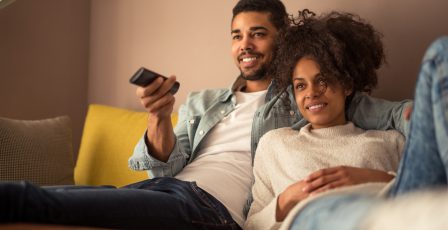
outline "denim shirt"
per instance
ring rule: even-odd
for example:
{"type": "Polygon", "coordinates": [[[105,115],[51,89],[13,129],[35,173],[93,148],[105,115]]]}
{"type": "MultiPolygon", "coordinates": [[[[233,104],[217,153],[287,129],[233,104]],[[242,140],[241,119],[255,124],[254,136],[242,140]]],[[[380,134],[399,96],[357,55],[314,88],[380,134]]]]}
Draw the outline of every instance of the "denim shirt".
{"type": "MultiPolygon", "coordinates": [[[[176,140],[175,145],[167,162],[162,162],[152,157],[145,143],[146,134],[141,138],[134,149],[134,153],[129,160],[129,167],[134,170],[148,170],[149,177],[174,176],[197,157],[201,141],[205,138],[210,130],[226,116],[234,110],[236,104],[234,92],[244,86],[245,80],[239,77],[230,89],[214,89],[195,92],[189,94],[185,103],[179,109],[177,126],[174,129],[176,140]]],[[[254,157],[256,148],[259,140],[264,133],[273,129],[283,127],[290,126],[302,117],[296,113],[296,107],[294,102],[293,107],[289,106],[292,100],[278,100],[281,96],[274,96],[274,85],[272,82],[265,97],[265,104],[256,110],[252,126],[251,139],[251,148],[252,160],[254,157]],[[284,106],[285,102],[279,103],[281,101],[288,101],[284,106]]]]}
{"type": "MultiPolygon", "coordinates": [[[[201,142],[207,135],[210,130],[235,108],[235,99],[234,92],[244,86],[245,80],[239,77],[230,89],[213,89],[190,93],[185,103],[179,108],[178,122],[174,130],[176,138],[175,145],[167,162],[162,162],[152,157],[145,143],[146,134],[139,140],[129,161],[129,167],[134,170],[148,170],[149,177],[174,176],[195,159],[201,142]]],[[[290,88],[281,94],[274,95],[275,81],[269,85],[264,105],[257,109],[254,115],[251,136],[251,153],[253,161],[258,143],[262,135],[271,130],[284,127],[291,127],[295,129],[299,129],[308,123],[298,111],[290,88]]],[[[407,132],[407,122],[402,117],[403,109],[411,105],[411,101],[392,102],[371,97],[361,93],[356,93],[346,113],[348,120],[353,121],[359,128],[381,130],[396,129],[406,136],[407,132]]]]}

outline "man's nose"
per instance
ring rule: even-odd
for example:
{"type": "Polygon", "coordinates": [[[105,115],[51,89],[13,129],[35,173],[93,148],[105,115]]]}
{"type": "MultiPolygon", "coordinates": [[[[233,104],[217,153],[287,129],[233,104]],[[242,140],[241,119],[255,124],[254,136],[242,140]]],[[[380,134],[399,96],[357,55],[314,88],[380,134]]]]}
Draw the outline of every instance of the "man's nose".
{"type": "Polygon", "coordinates": [[[251,38],[247,36],[241,40],[241,45],[240,47],[241,51],[246,51],[253,50],[253,43],[251,38]]]}

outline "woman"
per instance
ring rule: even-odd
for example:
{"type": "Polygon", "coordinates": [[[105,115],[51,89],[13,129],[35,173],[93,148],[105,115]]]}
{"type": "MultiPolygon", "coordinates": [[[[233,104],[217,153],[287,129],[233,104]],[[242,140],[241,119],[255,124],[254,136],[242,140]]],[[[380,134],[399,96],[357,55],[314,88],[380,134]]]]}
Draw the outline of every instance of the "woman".
{"type": "MultiPolygon", "coordinates": [[[[279,38],[280,43],[276,55],[275,70],[279,89],[283,89],[292,83],[294,96],[300,112],[309,123],[299,130],[285,128],[271,131],[264,136],[260,142],[254,162],[254,171],[255,181],[252,191],[254,199],[245,225],[246,229],[259,229],[276,228],[297,204],[304,206],[311,196],[336,187],[351,185],[336,175],[324,177],[320,177],[321,174],[326,174],[337,166],[364,168],[380,172],[395,172],[398,168],[404,137],[396,131],[365,131],[354,126],[346,117],[346,111],[354,93],[369,92],[376,86],[377,80],[376,71],[384,61],[384,54],[380,34],[369,24],[354,15],[334,12],[317,18],[307,10],[301,12],[299,20],[279,38]]],[[[345,192],[363,191],[376,192],[383,188],[384,183],[348,187],[345,192]]]]}
{"type": "MultiPolygon", "coordinates": [[[[410,128],[396,180],[391,183],[386,198],[373,197],[360,194],[329,194],[311,202],[302,210],[296,214],[287,218],[293,221],[292,229],[386,229],[417,229],[421,228],[428,229],[446,229],[448,223],[446,218],[448,197],[446,192],[448,172],[448,37],[444,37],[435,41],[427,51],[424,57],[417,83],[415,94],[415,99],[410,128]],[[408,219],[402,213],[412,214],[413,219],[408,219]],[[430,209],[427,204],[436,204],[430,209]],[[383,220],[390,220],[384,224],[383,220]],[[385,219],[376,219],[381,216],[385,219]],[[389,225],[392,221],[395,225],[389,225]],[[398,197],[403,199],[392,199],[398,197]]],[[[286,224],[285,228],[290,226],[286,224]]]]}

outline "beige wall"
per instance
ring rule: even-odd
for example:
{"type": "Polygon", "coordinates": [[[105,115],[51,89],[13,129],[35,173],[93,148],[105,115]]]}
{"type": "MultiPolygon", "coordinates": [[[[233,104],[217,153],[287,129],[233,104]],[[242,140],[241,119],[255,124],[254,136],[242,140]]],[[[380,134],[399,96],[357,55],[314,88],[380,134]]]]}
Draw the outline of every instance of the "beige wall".
{"type": "MultiPolygon", "coordinates": [[[[162,0],[16,0],[16,2],[0,11],[0,116],[22,119],[37,119],[66,114],[72,118],[76,153],[88,103],[98,103],[134,109],[142,109],[135,98],[135,88],[128,83],[129,77],[142,65],[167,75],[176,74],[181,84],[175,107],[184,101],[188,92],[205,88],[227,87],[231,84],[238,73],[230,56],[230,28],[231,10],[237,0],[162,0]]],[[[380,86],[375,95],[395,100],[412,97],[418,66],[425,48],[437,36],[448,33],[448,17],[443,10],[448,9],[448,0],[380,0],[374,1],[360,0],[285,0],[288,11],[293,14],[300,8],[307,7],[317,11],[335,9],[356,12],[373,23],[383,33],[388,55],[389,65],[381,70],[380,86]]]]}
{"type": "MultiPolygon", "coordinates": [[[[184,101],[188,92],[205,88],[225,87],[230,85],[238,73],[230,56],[230,30],[231,10],[237,1],[219,0],[210,1],[198,0],[181,1],[177,0],[166,0],[162,1],[152,0],[92,0],[91,49],[89,88],[89,102],[106,104],[135,109],[142,109],[135,98],[134,87],[128,84],[128,79],[138,67],[145,66],[165,75],[175,74],[182,85],[177,97],[176,108],[184,101]]],[[[422,54],[429,43],[437,36],[448,33],[446,8],[448,10],[448,0],[378,0],[374,1],[368,0],[283,0],[290,13],[296,13],[298,9],[306,7],[318,12],[328,11],[334,9],[358,13],[376,26],[383,34],[388,57],[388,65],[382,69],[379,88],[373,95],[393,100],[397,100],[412,97],[417,73],[422,54]]]]}
{"type": "Polygon", "coordinates": [[[448,19],[446,12],[448,8],[448,1],[444,0],[360,0],[328,0],[312,1],[306,0],[294,1],[292,0],[287,2],[289,11],[304,7],[314,9],[318,12],[333,10],[339,10],[353,12],[358,14],[372,23],[384,36],[384,40],[388,64],[381,68],[378,88],[374,91],[373,95],[392,100],[400,100],[406,98],[412,98],[414,94],[414,88],[422,56],[428,45],[437,37],[443,35],[448,35],[448,27],[446,23],[448,19]]]}
{"type": "Polygon", "coordinates": [[[0,116],[18,119],[39,119],[62,115],[70,115],[72,122],[75,154],[78,148],[87,105],[87,89],[90,0],[17,0],[13,3],[0,11],[0,116]]]}
{"type": "Polygon", "coordinates": [[[225,87],[231,84],[237,73],[230,57],[230,26],[231,10],[235,1],[220,0],[216,1],[192,0],[185,1],[177,0],[133,0],[129,1],[117,0],[93,0],[92,5],[90,65],[89,92],[89,102],[106,104],[135,109],[141,109],[135,96],[135,87],[128,83],[129,78],[139,67],[144,66],[165,75],[175,74],[181,84],[176,103],[176,107],[184,100],[188,92],[205,88],[225,87]]]}

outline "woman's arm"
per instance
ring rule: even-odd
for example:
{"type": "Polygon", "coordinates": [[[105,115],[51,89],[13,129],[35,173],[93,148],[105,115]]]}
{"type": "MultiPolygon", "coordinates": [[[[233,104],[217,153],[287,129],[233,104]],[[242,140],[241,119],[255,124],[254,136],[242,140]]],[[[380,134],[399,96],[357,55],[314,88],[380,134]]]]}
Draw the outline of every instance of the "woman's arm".
{"type": "Polygon", "coordinates": [[[279,192],[274,187],[273,182],[276,180],[281,180],[285,179],[280,172],[279,168],[283,168],[282,163],[278,161],[276,154],[277,152],[275,148],[278,144],[276,141],[280,137],[276,135],[269,135],[273,133],[269,132],[261,138],[255,157],[253,170],[254,174],[254,183],[252,189],[253,202],[252,202],[244,228],[245,229],[266,229],[277,228],[279,223],[285,218],[277,219],[277,212],[279,211],[285,215],[290,211],[286,211],[285,207],[291,208],[291,204],[290,200],[292,196],[282,195],[282,200],[279,204],[279,192]]]}
{"type": "Polygon", "coordinates": [[[363,168],[352,167],[344,166],[339,166],[337,167],[327,168],[316,171],[311,174],[303,180],[308,184],[304,187],[304,191],[313,195],[321,192],[340,187],[359,184],[370,182],[388,182],[394,178],[394,176],[386,172],[378,170],[363,168]]]}
{"type": "Polygon", "coordinates": [[[271,185],[267,176],[260,166],[261,162],[259,164],[255,164],[254,170],[254,174],[255,182],[252,188],[253,201],[250,207],[247,219],[245,223],[244,229],[252,229],[269,228],[276,224],[275,218],[276,198],[271,185]]]}
{"type": "Polygon", "coordinates": [[[305,191],[304,187],[308,186],[308,183],[304,181],[300,181],[291,185],[282,192],[278,197],[277,201],[276,216],[276,220],[277,222],[281,222],[284,220],[291,210],[295,205],[309,196],[309,193],[305,191]]]}

